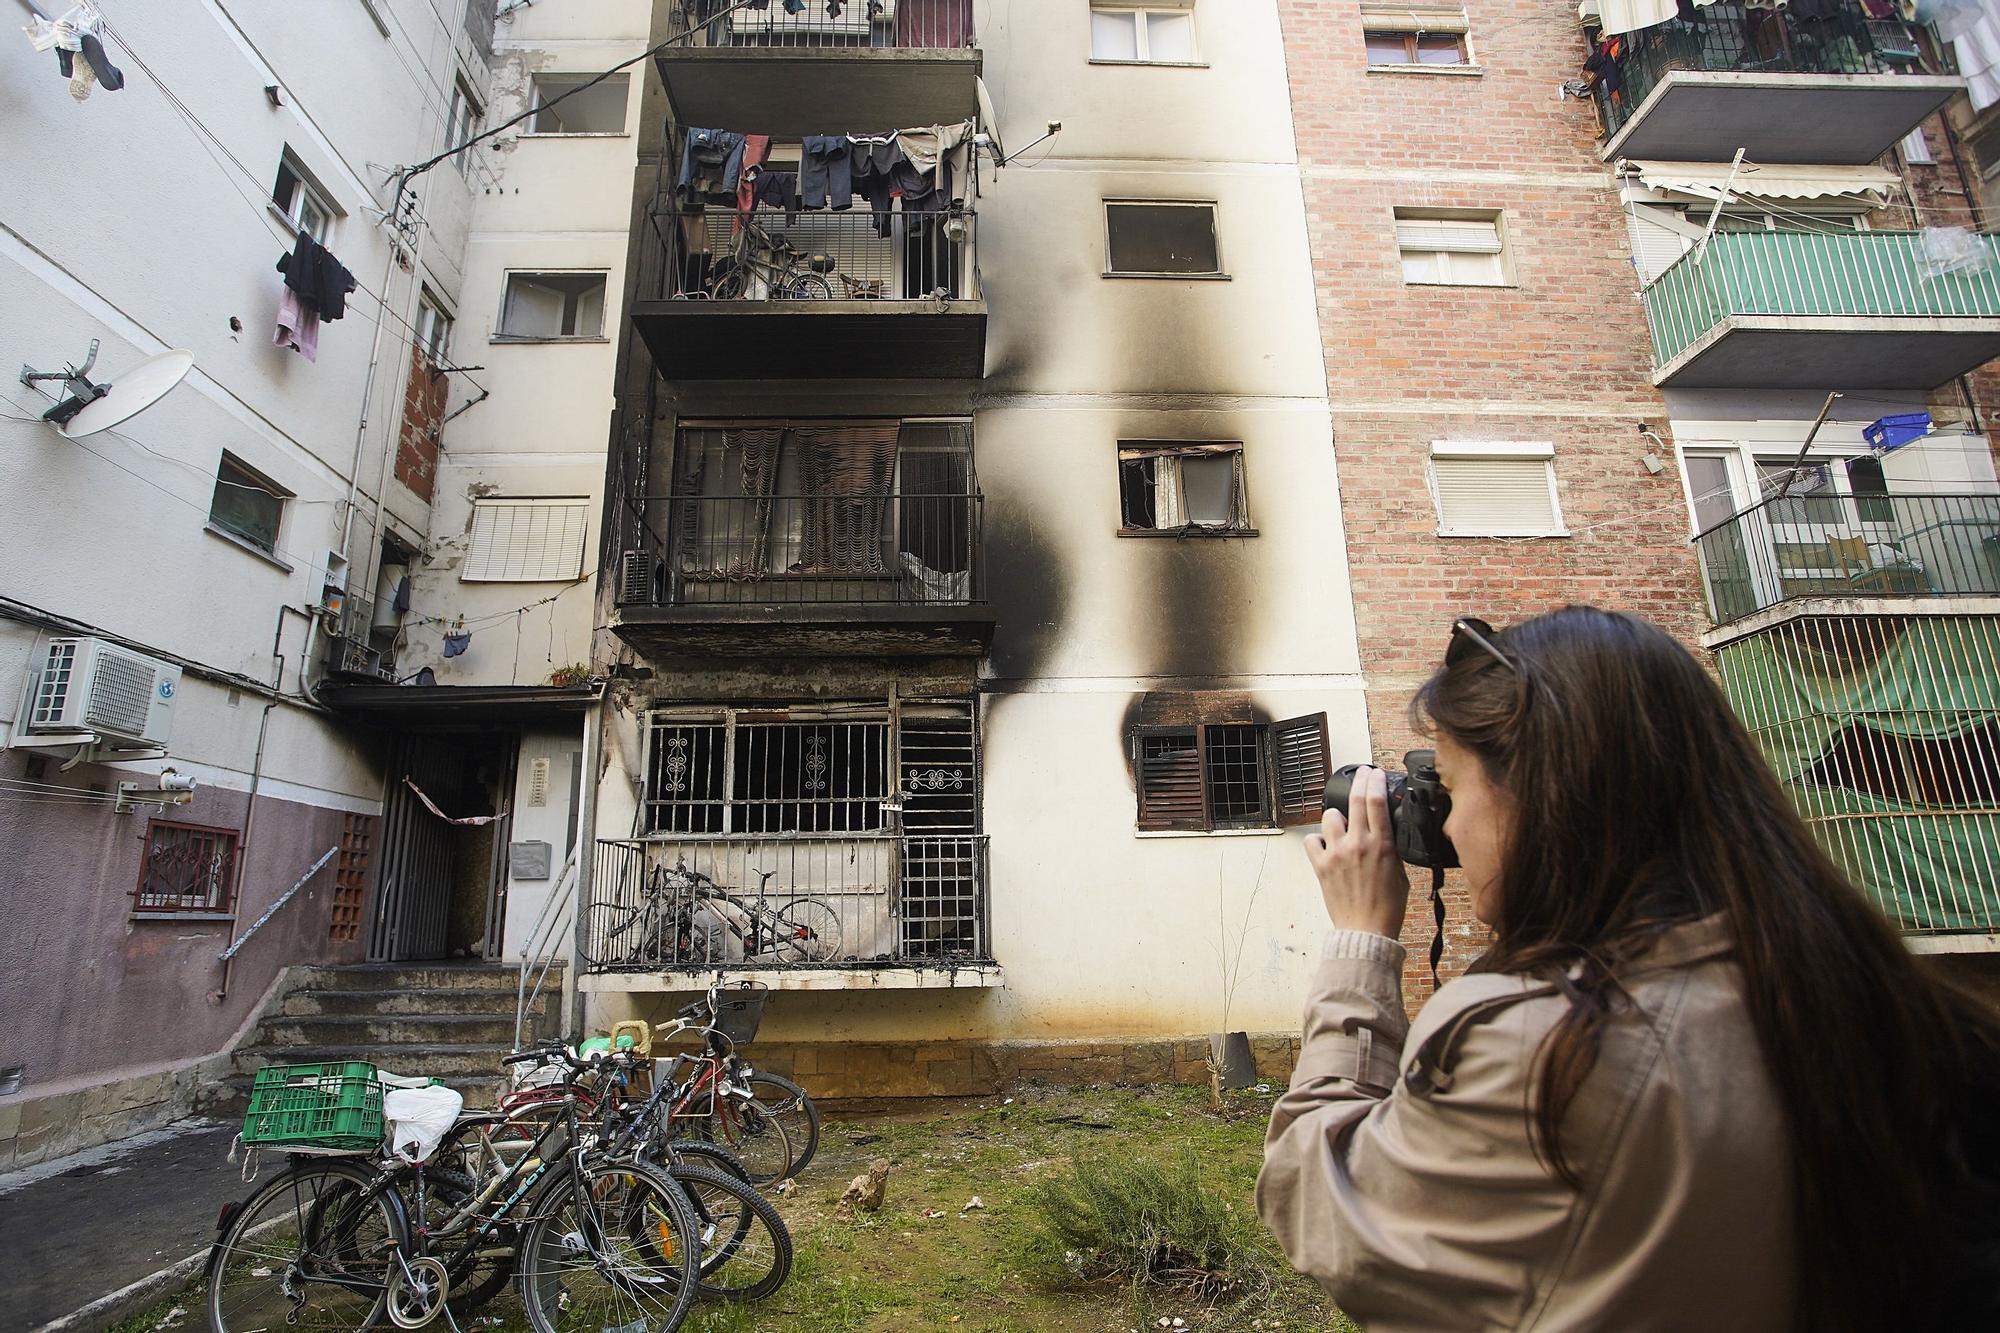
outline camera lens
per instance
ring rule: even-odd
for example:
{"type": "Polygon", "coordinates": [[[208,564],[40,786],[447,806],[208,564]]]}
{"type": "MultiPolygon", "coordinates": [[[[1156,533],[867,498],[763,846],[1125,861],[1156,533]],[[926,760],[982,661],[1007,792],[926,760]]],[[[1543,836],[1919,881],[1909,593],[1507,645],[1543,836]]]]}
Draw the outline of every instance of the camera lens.
{"type": "MultiPolygon", "coordinates": [[[[1443,822],[1449,810],[1449,801],[1438,779],[1433,751],[1413,750],[1404,757],[1408,773],[1385,770],[1386,796],[1394,844],[1400,857],[1411,864],[1450,868],[1458,865],[1457,852],[1443,832],[1443,822]]],[[[1368,765],[1353,764],[1341,767],[1331,776],[1323,792],[1323,808],[1336,810],[1345,818],[1352,818],[1349,809],[1355,775],[1368,765]]]]}

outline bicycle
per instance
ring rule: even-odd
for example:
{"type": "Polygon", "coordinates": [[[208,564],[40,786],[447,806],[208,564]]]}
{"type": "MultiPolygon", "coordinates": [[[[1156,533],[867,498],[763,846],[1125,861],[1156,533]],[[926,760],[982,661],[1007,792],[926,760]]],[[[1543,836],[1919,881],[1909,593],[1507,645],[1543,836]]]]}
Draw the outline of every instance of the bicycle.
{"type": "Polygon", "coordinates": [[[762,1184],[798,1176],[816,1155],[821,1119],[806,1089],[786,1077],[754,1069],[737,1053],[737,1044],[754,1041],[769,988],[748,979],[726,988],[719,976],[702,999],[680,1009],[675,1025],[656,1035],[668,1038],[692,1030],[702,1035],[704,1054],[689,1061],[700,1066],[678,1093],[669,1132],[711,1139],[719,1135],[744,1161],[754,1183],[762,1184]]]}
{"type": "Polygon", "coordinates": [[[678,863],[671,869],[657,865],[649,875],[643,900],[629,908],[605,907],[614,917],[604,933],[606,948],[584,956],[588,964],[671,966],[722,961],[730,953],[740,951],[741,960],[768,958],[779,963],[823,963],[838,958],[843,937],[840,916],[834,906],[816,897],[791,898],[772,908],[767,889],[776,872],[751,868],[761,879],[755,900],[736,895],[707,875],[678,863]]]}
{"type": "Polygon", "coordinates": [[[816,300],[832,299],[833,291],[827,275],[838,270],[833,256],[822,253],[807,254],[781,235],[774,234],[749,217],[742,218],[730,253],[716,264],[707,280],[697,292],[683,294],[698,299],[729,300],[746,299],[754,283],[761,283],[765,299],[816,300]]]}

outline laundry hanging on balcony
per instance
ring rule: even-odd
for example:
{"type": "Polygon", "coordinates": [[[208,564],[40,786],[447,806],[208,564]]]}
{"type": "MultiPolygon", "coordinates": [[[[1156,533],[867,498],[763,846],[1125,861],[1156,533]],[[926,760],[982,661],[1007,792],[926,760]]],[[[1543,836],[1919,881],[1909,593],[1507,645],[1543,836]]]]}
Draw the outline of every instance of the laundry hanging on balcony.
{"type": "Polygon", "coordinates": [[[1708,7],[1718,0],[1582,0],[1578,11],[1580,20],[1586,23],[1595,20],[1606,37],[1639,30],[1677,19],[1686,22],[1697,21],[1696,6],[1708,7]]]}
{"type": "Polygon", "coordinates": [[[102,43],[103,17],[91,0],[83,0],[52,22],[33,12],[25,30],[31,45],[38,51],[56,50],[59,74],[69,81],[69,90],[73,99],[80,102],[88,98],[93,87],[101,86],[108,91],[118,91],[124,87],[124,75],[110,60],[102,43]]]}

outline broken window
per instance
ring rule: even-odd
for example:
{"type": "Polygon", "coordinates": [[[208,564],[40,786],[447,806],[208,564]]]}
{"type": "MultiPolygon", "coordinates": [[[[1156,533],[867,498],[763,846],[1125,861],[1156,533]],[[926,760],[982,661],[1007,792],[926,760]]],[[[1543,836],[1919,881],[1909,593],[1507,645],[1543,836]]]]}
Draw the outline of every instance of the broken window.
{"type": "Polygon", "coordinates": [[[1218,829],[1280,827],[1317,822],[1329,770],[1326,716],[1321,713],[1274,723],[1215,722],[1178,726],[1136,726],[1129,736],[1138,795],[1137,827],[1142,830],[1206,831],[1218,829]]]}
{"type": "Polygon", "coordinates": [[[1161,276],[1194,275],[1220,276],[1215,202],[1165,201],[1129,202],[1107,201],[1105,205],[1107,233],[1107,273],[1115,275],[1161,276]]]}
{"type": "Polygon", "coordinates": [[[1119,455],[1122,530],[1128,533],[1218,533],[1249,534],[1242,448],[1241,444],[1181,444],[1132,442],[1120,446],[1119,455]]]}
{"type": "Polygon", "coordinates": [[[620,134],[625,130],[629,95],[629,76],[621,73],[608,76],[546,73],[532,76],[533,111],[528,132],[535,135],[562,134],[620,134]]]}

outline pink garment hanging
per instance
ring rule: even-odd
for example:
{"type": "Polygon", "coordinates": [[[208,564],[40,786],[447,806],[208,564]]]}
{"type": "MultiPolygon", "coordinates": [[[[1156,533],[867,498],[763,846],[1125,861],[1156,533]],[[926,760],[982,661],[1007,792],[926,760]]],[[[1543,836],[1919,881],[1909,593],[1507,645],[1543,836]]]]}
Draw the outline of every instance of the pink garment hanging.
{"type": "Polygon", "coordinates": [[[274,344],[297,352],[310,362],[316,362],[317,343],[320,320],[316,311],[307,310],[301,305],[295,292],[288,286],[284,288],[273,338],[274,344]]]}

